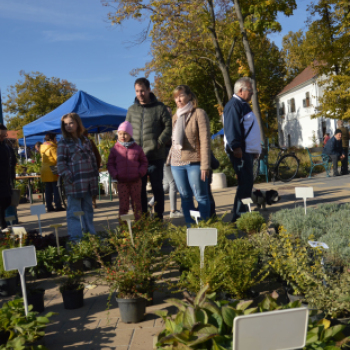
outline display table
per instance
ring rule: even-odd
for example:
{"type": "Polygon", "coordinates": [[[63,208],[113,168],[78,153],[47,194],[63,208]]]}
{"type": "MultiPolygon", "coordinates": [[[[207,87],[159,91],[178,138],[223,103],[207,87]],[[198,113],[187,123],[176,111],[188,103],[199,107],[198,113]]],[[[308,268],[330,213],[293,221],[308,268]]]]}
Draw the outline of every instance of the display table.
{"type": "MultiPolygon", "coordinates": [[[[41,179],[41,175],[29,175],[27,176],[16,176],[16,180],[28,180],[28,188],[29,198],[30,204],[33,204],[32,191],[32,181],[35,179],[41,179]]],[[[41,186],[43,197],[42,195],[43,200],[43,204],[45,204],[44,192],[42,187],[42,183],[41,182],[41,186]]]]}

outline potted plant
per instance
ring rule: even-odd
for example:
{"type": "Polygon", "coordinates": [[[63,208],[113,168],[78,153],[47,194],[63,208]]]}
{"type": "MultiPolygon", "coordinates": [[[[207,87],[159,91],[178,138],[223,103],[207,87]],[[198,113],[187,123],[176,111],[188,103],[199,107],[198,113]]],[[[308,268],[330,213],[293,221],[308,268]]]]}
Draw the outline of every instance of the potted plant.
{"type": "MultiPolygon", "coordinates": [[[[115,291],[121,318],[124,323],[135,323],[141,321],[144,317],[146,306],[146,300],[152,298],[153,289],[157,280],[161,278],[161,274],[155,275],[155,272],[159,272],[163,267],[163,263],[161,249],[163,242],[159,237],[159,232],[153,229],[151,223],[148,231],[142,231],[146,223],[140,224],[137,223],[133,229],[134,235],[133,237],[134,245],[132,243],[126,226],[122,225],[120,229],[115,231],[110,231],[110,243],[118,254],[117,259],[108,266],[102,260],[95,243],[95,252],[101,265],[106,281],[110,288],[109,301],[115,291]]],[[[95,238],[91,236],[91,240],[94,244],[95,238]]]]}
{"type": "Polygon", "coordinates": [[[84,289],[83,278],[84,276],[82,270],[75,270],[71,269],[68,265],[65,265],[62,270],[56,271],[61,275],[66,277],[62,282],[59,289],[62,295],[65,310],[66,309],[74,309],[81,308],[84,304],[84,289]]]}
{"type": "MultiPolygon", "coordinates": [[[[51,312],[42,317],[37,317],[35,312],[32,311],[32,306],[28,306],[28,315],[26,316],[22,299],[16,299],[3,304],[0,310],[0,349],[27,349],[27,346],[31,346],[39,340],[43,338],[45,334],[45,327],[49,322],[49,318],[56,314],[51,312]]],[[[46,349],[45,347],[41,346],[40,349],[46,349]]]]}

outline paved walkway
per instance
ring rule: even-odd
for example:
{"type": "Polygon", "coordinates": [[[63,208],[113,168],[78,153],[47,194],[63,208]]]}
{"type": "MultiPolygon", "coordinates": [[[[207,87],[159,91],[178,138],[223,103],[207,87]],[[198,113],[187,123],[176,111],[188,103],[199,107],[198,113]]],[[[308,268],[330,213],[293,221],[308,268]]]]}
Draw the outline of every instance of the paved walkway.
{"type": "MultiPolygon", "coordinates": [[[[62,300],[57,284],[60,278],[56,277],[43,281],[46,290],[45,299],[46,312],[51,311],[60,313],[53,317],[52,325],[48,326],[45,339],[46,345],[50,350],[69,349],[95,350],[99,349],[130,350],[151,350],[153,346],[153,335],[157,334],[162,328],[162,320],[150,312],[170,307],[163,300],[175,296],[157,291],[154,296],[154,305],[147,308],[146,321],[136,324],[124,324],[119,317],[119,311],[113,298],[110,310],[106,311],[106,305],[108,294],[107,287],[101,285],[94,289],[85,291],[85,304],[83,308],[75,310],[64,310],[62,300]]],[[[322,174],[310,179],[298,179],[289,183],[261,184],[254,186],[262,190],[274,189],[278,191],[281,197],[281,201],[262,213],[267,217],[271,213],[284,208],[292,208],[303,204],[302,200],[295,200],[295,186],[314,186],[315,198],[308,200],[308,205],[314,206],[320,203],[331,202],[345,203],[349,201],[350,189],[350,176],[334,177],[328,178],[322,174]]],[[[107,197],[103,197],[102,201],[98,203],[98,208],[95,213],[95,221],[97,229],[102,229],[108,225],[112,228],[116,226],[118,204],[117,197],[111,203],[107,197]]],[[[218,215],[229,212],[224,221],[230,220],[235,188],[233,187],[214,192],[218,215]]],[[[25,226],[27,230],[37,228],[38,226],[36,217],[30,215],[30,204],[21,204],[18,209],[21,225],[25,226]]],[[[66,225],[65,212],[47,214],[42,216],[42,226],[45,233],[54,232],[48,227],[56,222],[66,225]]],[[[165,217],[169,217],[169,201],[167,196],[165,212],[165,217]]],[[[174,219],[173,224],[184,225],[184,219],[174,219]]],[[[168,277],[174,277],[179,273],[173,270],[168,277]]],[[[66,227],[60,228],[60,234],[66,234],[66,227]]]]}

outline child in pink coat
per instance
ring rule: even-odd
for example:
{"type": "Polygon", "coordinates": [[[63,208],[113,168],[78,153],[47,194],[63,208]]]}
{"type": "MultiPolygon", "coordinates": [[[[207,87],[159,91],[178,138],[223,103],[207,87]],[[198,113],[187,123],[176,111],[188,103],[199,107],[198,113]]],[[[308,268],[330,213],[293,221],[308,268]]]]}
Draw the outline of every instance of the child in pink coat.
{"type": "Polygon", "coordinates": [[[110,152],[107,165],[108,170],[112,178],[118,181],[117,185],[119,197],[119,216],[128,213],[129,207],[129,198],[131,198],[132,206],[134,212],[135,220],[139,220],[142,214],[141,195],[142,182],[141,179],[147,173],[148,161],[141,147],[132,139],[133,131],[132,125],[127,120],[118,127],[118,140],[110,152]]]}

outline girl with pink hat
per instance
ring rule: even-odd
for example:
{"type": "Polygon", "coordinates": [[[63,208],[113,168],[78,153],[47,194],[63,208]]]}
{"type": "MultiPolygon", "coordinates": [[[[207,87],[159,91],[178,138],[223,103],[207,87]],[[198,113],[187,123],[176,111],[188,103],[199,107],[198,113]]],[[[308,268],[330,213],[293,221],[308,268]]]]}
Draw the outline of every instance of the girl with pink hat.
{"type": "Polygon", "coordinates": [[[107,165],[108,170],[112,178],[118,181],[117,185],[119,197],[119,216],[128,213],[129,209],[129,200],[131,197],[132,207],[134,212],[135,220],[139,220],[142,214],[141,195],[142,182],[141,179],[147,173],[148,161],[141,147],[132,139],[133,131],[132,125],[127,120],[118,127],[118,140],[110,152],[107,165]]]}

